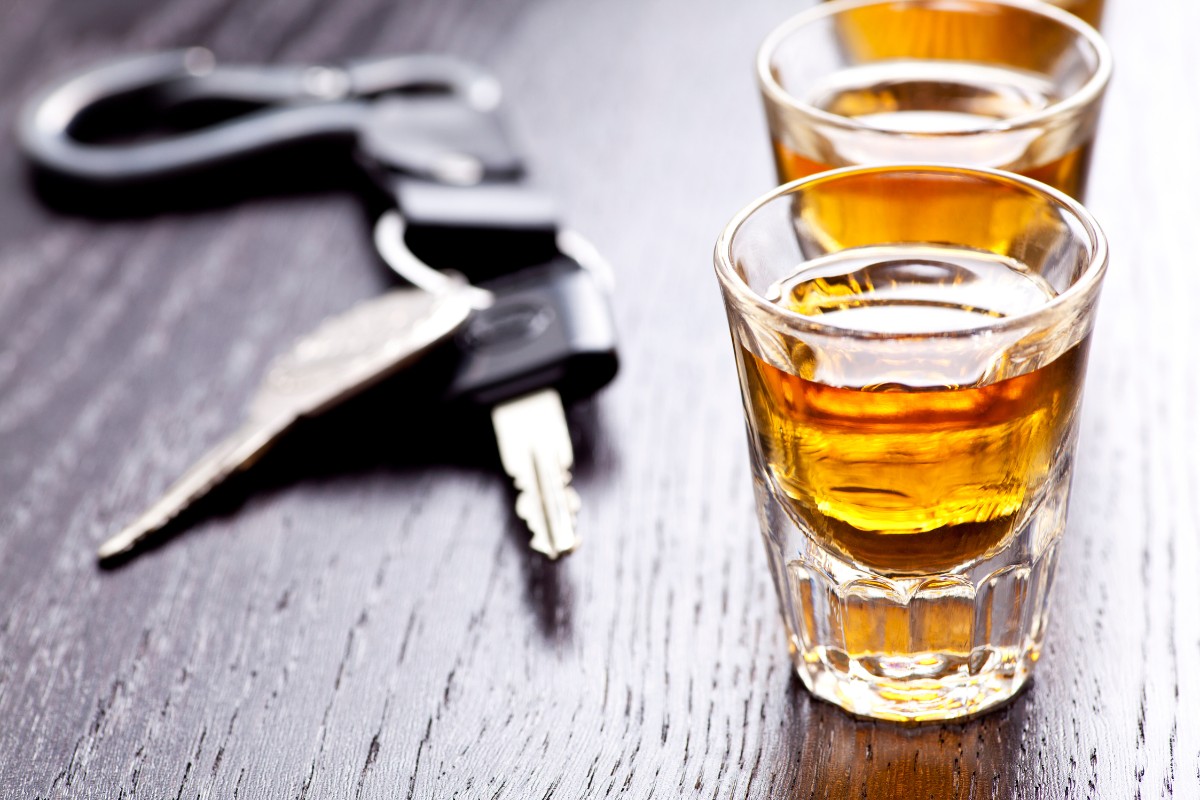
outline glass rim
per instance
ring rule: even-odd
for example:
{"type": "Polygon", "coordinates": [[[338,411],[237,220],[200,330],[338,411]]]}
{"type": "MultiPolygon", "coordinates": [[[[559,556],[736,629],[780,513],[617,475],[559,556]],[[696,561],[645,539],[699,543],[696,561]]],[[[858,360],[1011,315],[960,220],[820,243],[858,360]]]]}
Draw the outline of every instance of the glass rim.
{"type": "Polygon", "coordinates": [[[783,184],[761,196],[740,210],[722,230],[715,245],[714,260],[718,278],[724,290],[764,315],[786,322],[791,329],[829,337],[884,341],[946,339],[962,339],[1032,326],[1052,318],[1063,309],[1070,309],[1095,292],[1107,270],[1109,255],[1107,239],[1094,216],[1080,203],[1066,194],[1036,180],[1000,170],[951,164],[891,164],[867,166],[852,166],[821,172],[783,184]],[[772,303],[750,287],[735,267],[732,251],[734,242],[743,224],[770,203],[819,184],[871,173],[889,173],[966,174],[987,179],[995,183],[1015,184],[1046,197],[1069,212],[1086,231],[1092,250],[1087,268],[1063,291],[1037,309],[973,327],[946,331],[886,333],[832,325],[772,303]]]}
{"type": "Polygon", "coordinates": [[[1038,111],[998,120],[965,130],[907,132],[878,127],[861,122],[854,118],[832,113],[800,100],[783,87],[771,72],[771,57],[783,40],[799,30],[817,21],[857,8],[879,5],[918,5],[941,4],[946,0],[831,0],[817,5],[789,18],[774,28],[762,41],[756,55],[756,71],[760,88],[773,102],[826,124],[853,131],[866,131],[908,138],[958,137],[1026,129],[1087,106],[1100,98],[1112,75],[1112,57],[1110,49],[1098,30],[1074,15],[1057,6],[1034,0],[955,0],[955,3],[982,3],[1012,7],[1052,20],[1070,29],[1090,44],[1098,59],[1095,71],[1084,85],[1066,97],[1038,111]]]}

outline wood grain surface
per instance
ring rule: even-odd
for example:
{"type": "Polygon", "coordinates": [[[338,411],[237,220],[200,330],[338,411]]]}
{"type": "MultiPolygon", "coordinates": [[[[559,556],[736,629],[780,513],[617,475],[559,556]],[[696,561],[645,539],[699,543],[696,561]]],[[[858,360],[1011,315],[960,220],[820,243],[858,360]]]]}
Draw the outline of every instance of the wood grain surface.
{"type": "Polygon", "coordinates": [[[1200,185],[1197,45],[1200,5],[1188,0],[1111,0],[1105,23],[1118,63],[1097,148],[1090,201],[1112,238],[1113,261],[1093,350],[1072,509],[1057,582],[1049,642],[1033,687],[1006,709],[967,724],[906,729],[854,720],[808,697],[791,673],[754,517],[735,375],[710,254],[718,230],[735,211],[772,184],[772,168],[750,61],[758,39],[802,4],[768,0],[401,0],[0,1],[0,798],[582,798],[609,797],[1200,798],[1200,501],[1197,342],[1196,199],[1186,187],[1200,185]],[[317,61],[427,49],[466,56],[495,70],[506,86],[510,119],[544,183],[615,266],[624,372],[606,392],[570,412],[579,456],[582,550],[554,566],[528,552],[485,425],[414,406],[402,379],[302,431],[240,483],[197,511],[165,545],[114,571],[98,570],[93,551],[233,425],[267,362],[296,336],[389,284],[371,250],[363,204],[314,160],[296,165],[288,191],[237,185],[224,199],[157,198],[135,214],[104,206],[81,215],[37,199],[10,135],[19,102],[46,82],[112,54],[204,43],[228,61],[317,61]]]}

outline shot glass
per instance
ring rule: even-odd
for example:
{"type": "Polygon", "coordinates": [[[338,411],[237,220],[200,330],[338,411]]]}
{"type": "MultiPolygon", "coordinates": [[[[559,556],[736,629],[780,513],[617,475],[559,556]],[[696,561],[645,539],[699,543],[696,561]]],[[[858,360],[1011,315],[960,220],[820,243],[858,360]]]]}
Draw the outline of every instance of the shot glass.
{"type": "Polygon", "coordinates": [[[1029,0],[833,0],[795,16],[768,35],[758,51],[757,70],[781,183],[836,167],[893,163],[951,163],[1013,171],[1046,183],[1080,200],[1084,198],[1094,136],[1111,70],[1111,54],[1098,32],[1075,16],[1046,3],[1029,0]]]}
{"type": "Polygon", "coordinates": [[[1025,684],[1041,651],[1058,546],[1064,528],[1090,333],[1107,260],[1107,243],[1091,215],[1069,196],[1026,178],[997,171],[945,166],[886,166],[829,171],[779,187],[738,214],[719,236],[714,259],[729,318],[747,426],[758,517],[795,667],[809,691],[858,715],[910,722],[974,715],[1008,700],[1025,684]]]}

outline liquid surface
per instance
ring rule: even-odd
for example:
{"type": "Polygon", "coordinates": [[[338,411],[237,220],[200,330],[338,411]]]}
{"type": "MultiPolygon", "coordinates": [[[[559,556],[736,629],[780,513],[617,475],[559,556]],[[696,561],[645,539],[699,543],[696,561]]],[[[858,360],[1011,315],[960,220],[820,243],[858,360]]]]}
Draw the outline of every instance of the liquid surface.
{"type": "Polygon", "coordinates": [[[1018,261],[993,253],[939,245],[911,245],[855,248],[806,262],[800,271],[768,288],[766,296],[794,311],[833,326],[864,331],[899,334],[948,332],[974,328],[994,321],[1035,311],[1057,294],[1051,285],[1018,261]]]}
{"type": "MultiPolygon", "coordinates": [[[[791,363],[770,363],[744,347],[742,353],[753,427],[772,477],[799,519],[827,546],[883,574],[932,574],[950,570],[1001,547],[1039,497],[1059,451],[1069,440],[1086,358],[1086,339],[1040,369],[996,382],[961,383],[961,375],[981,374],[978,350],[949,347],[898,380],[893,367],[869,355],[844,361],[800,347],[791,363]],[[820,360],[822,381],[813,380],[813,361],[820,360]]],[[[891,332],[968,329],[1043,305],[1054,291],[1014,261],[968,251],[923,247],[891,247],[848,252],[807,264],[794,276],[777,284],[777,303],[830,324],[851,324],[858,329],[891,332]]]]}
{"type": "Polygon", "coordinates": [[[872,62],[842,69],[811,87],[806,99],[809,104],[835,114],[853,118],[880,129],[904,132],[928,132],[985,129],[996,122],[1042,111],[1060,100],[1051,82],[1040,74],[984,64],[939,60],[906,60],[872,62]]]}
{"type": "MultiPolygon", "coordinates": [[[[891,59],[848,67],[806,88],[804,100],[816,108],[856,120],[876,130],[905,134],[989,131],[1001,120],[1007,121],[1042,112],[1061,100],[1052,83],[1039,73],[979,63],[944,60],[891,59]]],[[[1043,153],[1031,164],[1029,154],[1039,134],[1035,132],[1019,135],[981,134],[973,137],[925,138],[898,135],[892,140],[873,139],[869,144],[842,145],[835,158],[815,159],[793,151],[777,140],[776,154],[781,180],[792,180],[834,167],[870,163],[929,163],[950,162],[1011,170],[1049,184],[1079,199],[1083,194],[1090,149],[1087,145],[1043,153]]]]}

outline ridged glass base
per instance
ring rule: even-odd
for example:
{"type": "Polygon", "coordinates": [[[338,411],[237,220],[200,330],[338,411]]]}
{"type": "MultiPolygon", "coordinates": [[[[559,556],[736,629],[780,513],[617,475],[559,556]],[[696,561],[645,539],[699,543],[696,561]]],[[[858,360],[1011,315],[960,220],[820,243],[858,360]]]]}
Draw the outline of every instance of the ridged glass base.
{"type": "Polygon", "coordinates": [[[893,679],[865,667],[869,659],[848,659],[843,652],[812,651],[804,655],[794,647],[793,656],[800,679],[812,694],[859,716],[910,723],[959,719],[984,712],[1004,703],[1016,695],[1028,680],[1037,650],[1031,646],[1023,652],[1013,650],[989,655],[999,663],[987,665],[978,673],[971,673],[967,662],[947,666],[944,654],[930,653],[887,660],[887,669],[879,672],[894,674],[893,679]]]}
{"type": "Polygon", "coordinates": [[[1010,700],[1027,681],[1040,652],[1059,539],[1065,523],[1070,463],[1064,463],[1018,529],[996,550],[944,573],[910,576],[883,575],[826,548],[790,512],[790,505],[780,504],[765,481],[759,485],[764,539],[779,597],[793,662],[803,683],[813,694],[857,715],[904,722],[943,721],[978,714],[1010,700]]]}

